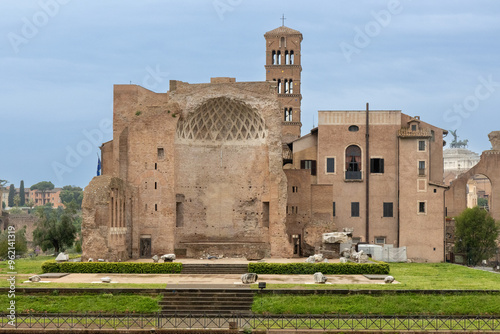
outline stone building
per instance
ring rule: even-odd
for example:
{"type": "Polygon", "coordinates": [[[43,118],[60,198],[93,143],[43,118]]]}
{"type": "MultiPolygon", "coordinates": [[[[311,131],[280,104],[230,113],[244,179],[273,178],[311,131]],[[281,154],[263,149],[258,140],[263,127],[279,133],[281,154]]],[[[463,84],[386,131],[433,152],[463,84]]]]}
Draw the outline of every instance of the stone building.
{"type": "Polygon", "coordinates": [[[102,145],[102,175],[94,178],[84,190],[82,234],[83,258],[105,258],[109,260],[124,260],[167,253],[190,257],[209,255],[244,256],[248,258],[301,256],[311,254],[321,243],[322,233],[351,228],[358,241],[408,247],[408,257],[431,261],[442,261],[444,257],[444,215],[442,137],[445,131],[397,111],[319,111],[319,126],[301,138],[301,32],[283,26],[266,33],[266,82],[238,82],[233,78],[213,78],[207,84],[192,84],[171,80],[168,93],[156,93],[135,85],[115,85],[114,93],[113,140],[102,145]]]}

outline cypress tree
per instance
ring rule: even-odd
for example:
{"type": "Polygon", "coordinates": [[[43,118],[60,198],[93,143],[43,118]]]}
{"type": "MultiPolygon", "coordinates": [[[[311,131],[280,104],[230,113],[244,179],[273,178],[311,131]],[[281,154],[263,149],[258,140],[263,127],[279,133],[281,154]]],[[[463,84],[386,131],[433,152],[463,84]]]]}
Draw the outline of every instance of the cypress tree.
{"type": "Polygon", "coordinates": [[[24,180],[21,180],[20,185],[20,194],[19,192],[20,200],[20,205],[21,207],[25,206],[25,195],[24,184],[24,180]]]}
{"type": "Polygon", "coordinates": [[[15,192],[15,188],[13,184],[11,184],[9,189],[8,202],[8,206],[10,207],[14,207],[14,200],[15,192]]]}

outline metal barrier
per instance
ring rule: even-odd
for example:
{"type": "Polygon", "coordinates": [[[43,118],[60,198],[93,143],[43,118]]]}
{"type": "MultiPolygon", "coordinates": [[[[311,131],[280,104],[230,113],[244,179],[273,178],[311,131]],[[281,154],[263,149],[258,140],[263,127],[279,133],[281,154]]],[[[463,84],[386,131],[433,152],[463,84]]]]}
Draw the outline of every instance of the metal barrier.
{"type": "Polygon", "coordinates": [[[114,329],[118,330],[127,329],[220,329],[236,328],[264,330],[281,329],[303,330],[307,329],[330,330],[345,330],[420,331],[438,330],[457,331],[500,331],[500,316],[451,316],[431,315],[409,316],[343,315],[270,315],[245,314],[221,315],[215,313],[205,314],[174,314],[170,315],[154,314],[97,314],[93,313],[81,314],[72,313],[68,314],[53,314],[45,313],[15,314],[15,321],[8,318],[8,313],[3,312],[0,328],[41,329],[114,329]]]}

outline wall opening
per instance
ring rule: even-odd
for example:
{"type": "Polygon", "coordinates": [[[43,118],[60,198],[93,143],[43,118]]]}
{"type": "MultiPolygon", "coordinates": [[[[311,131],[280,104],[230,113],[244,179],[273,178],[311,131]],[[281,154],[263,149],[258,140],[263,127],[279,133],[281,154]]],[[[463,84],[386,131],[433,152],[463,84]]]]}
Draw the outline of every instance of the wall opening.
{"type": "Polygon", "coordinates": [[[482,174],[476,174],[467,181],[466,189],[467,199],[467,208],[472,208],[478,206],[482,209],[489,211],[491,210],[492,187],[490,179],[486,176],[482,174]]]}
{"type": "Polygon", "coordinates": [[[263,226],[265,227],[269,227],[269,202],[263,202],[263,226]]]}

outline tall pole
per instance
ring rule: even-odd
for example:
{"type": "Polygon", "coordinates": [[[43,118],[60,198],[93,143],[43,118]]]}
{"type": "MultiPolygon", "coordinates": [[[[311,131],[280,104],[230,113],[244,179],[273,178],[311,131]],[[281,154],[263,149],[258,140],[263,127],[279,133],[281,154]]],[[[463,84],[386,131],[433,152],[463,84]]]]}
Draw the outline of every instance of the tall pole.
{"type": "Polygon", "coordinates": [[[369,103],[366,103],[366,133],[365,137],[366,143],[366,157],[365,161],[366,189],[366,214],[365,212],[366,218],[366,242],[368,243],[370,242],[369,227],[369,213],[370,215],[369,206],[369,201],[370,197],[369,194],[370,186],[369,188],[370,173],[370,169],[369,171],[370,166],[369,143],[369,103]]]}

